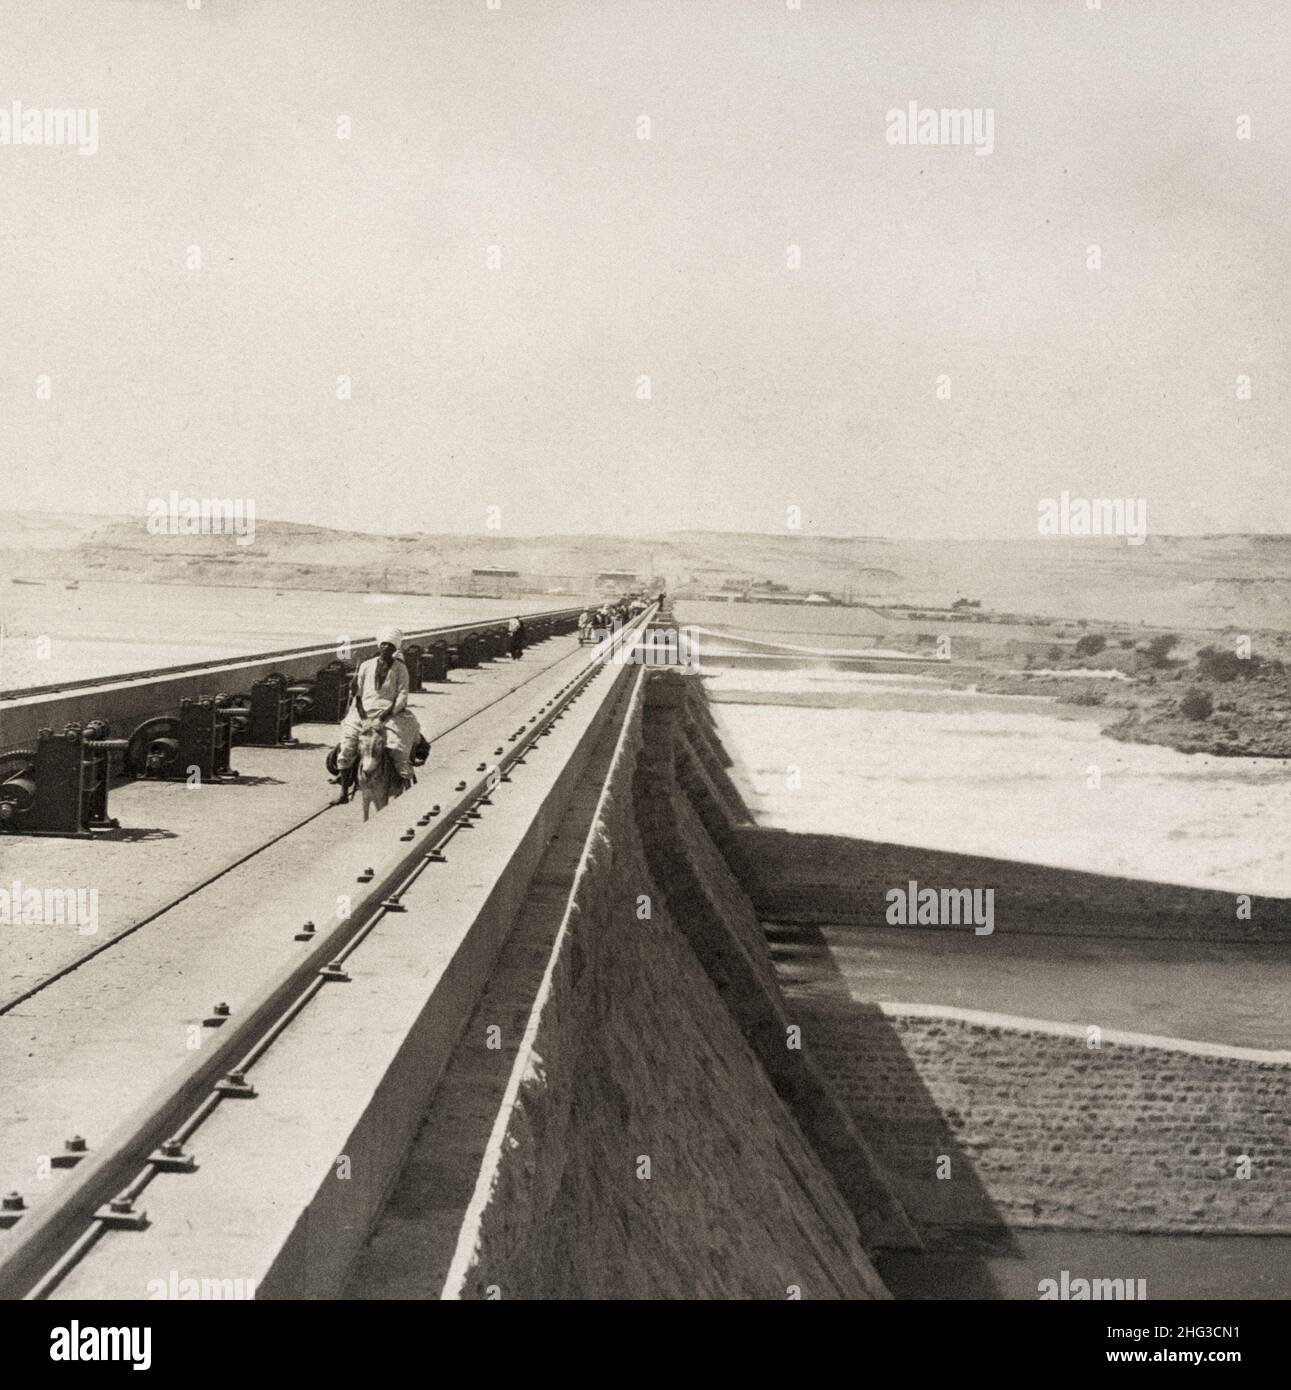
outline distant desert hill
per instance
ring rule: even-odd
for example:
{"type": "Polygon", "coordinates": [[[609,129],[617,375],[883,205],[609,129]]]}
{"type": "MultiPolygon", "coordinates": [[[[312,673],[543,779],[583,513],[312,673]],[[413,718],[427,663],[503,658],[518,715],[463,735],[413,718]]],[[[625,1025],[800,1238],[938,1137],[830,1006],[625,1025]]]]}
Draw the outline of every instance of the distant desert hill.
{"type": "Polygon", "coordinates": [[[770,581],[797,590],[821,590],[864,603],[947,606],[960,597],[981,600],[984,609],[1070,618],[1109,619],[1161,626],[1291,630],[1291,537],[1247,535],[1153,536],[1137,547],[1115,538],[1038,537],[1020,540],[915,540],[787,534],[676,532],[629,536],[379,535],[257,519],[253,544],[238,546],[232,536],[151,536],[142,517],[95,517],[48,513],[0,513],[0,578],[83,578],[363,591],[445,592],[470,581],[470,571],[487,567],[519,571],[525,587],[583,595],[601,570],[619,570],[716,591],[729,581],[770,581]]]}

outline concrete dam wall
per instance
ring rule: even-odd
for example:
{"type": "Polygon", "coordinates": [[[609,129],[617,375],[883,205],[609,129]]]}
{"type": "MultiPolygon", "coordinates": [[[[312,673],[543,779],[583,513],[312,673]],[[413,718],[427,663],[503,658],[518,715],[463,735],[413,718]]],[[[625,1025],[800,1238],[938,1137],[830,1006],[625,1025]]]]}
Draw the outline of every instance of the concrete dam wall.
{"type": "Polygon", "coordinates": [[[516,1066],[513,1096],[483,1160],[481,1196],[468,1215],[444,1292],[467,1297],[643,1297],[886,1298],[865,1247],[876,1241],[911,1246],[916,1240],[866,1147],[807,1051],[798,1047],[754,909],[703,822],[717,807],[700,759],[715,756],[693,681],[653,672],[642,684],[614,754],[569,904],[516,1066]]]}
{"type": "Polygon", "coordinates": [[[1286,903],[1256,899],[1253,925],[1233,918],[1231,898],[1197,889],[1119,881],[903,847],[760,829],[752,824],[698,678],[651,670],[634,676],[625,722],[608,727],[581,805],[556,836],[469,1036],[505,1015],[504,1033],[523,1036],[495,1096],[482,1097],[497,1063],[482,1054],[440,1088],[458,1101],[426,1122],[457,1146],[424,1158],[408,1210],[438,1203],[440,1234],[404,1259],[419,1266],[407,1282],[358,1281],[363,1295],[531,1298],[888,1298],[878,1267],[948,1249],[1012,1249],[1021,1232],[1276,1236],[1291,1231],[1286,1180],[1291,1170],[1291,1054],[1177,1037],[1104,1016],[1097,1041],[1058,1010],[1005,1008],[981,983],[1029,981],[1030,1001],[1070,995],[1078,959],[1083,990],[1129,968],[1118,952],[1141,953],[1153,969],[1187,972],[1189,952],[1273,951],[1282,938],[1286,903]],[[898,993],[905,1003],[871,1002],[848,961],[876,956],[879,887],[909,878],[1001,887],[1000,935],[967,946],[920,927],[886,931],[952,983],[959,1008],[898,993]],[[534,976],[520,1008],[504,1009],[508,952],[534,976]],[[444,1176],[458,1160],[466,1178],[457,1197],[444,1176]],[[482,1117],[474,1141],[460,1137],[471,1111],[482,1117]]]}

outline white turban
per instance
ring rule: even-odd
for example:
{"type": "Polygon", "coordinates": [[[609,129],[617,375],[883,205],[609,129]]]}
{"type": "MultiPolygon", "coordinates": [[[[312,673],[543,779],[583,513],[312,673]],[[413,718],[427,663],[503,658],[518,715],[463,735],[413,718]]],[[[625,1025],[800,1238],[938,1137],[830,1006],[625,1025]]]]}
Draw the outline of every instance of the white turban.
{"type": "Polygon", "coordinates": [[[385,626],[377,630],[376,639],[378,644],[390,643],[397,653],[401,648],[403,641],[403,635],[400,630],[392,626],[385,626]]]}

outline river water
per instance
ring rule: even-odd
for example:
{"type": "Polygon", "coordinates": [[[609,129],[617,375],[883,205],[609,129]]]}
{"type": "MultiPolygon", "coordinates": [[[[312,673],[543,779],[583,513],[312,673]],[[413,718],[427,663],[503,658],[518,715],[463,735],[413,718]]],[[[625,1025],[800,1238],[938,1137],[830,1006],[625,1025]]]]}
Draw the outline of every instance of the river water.
{"type": "Polygon", "coordinates": [[[1291,897],[1291,761],[1255,758],[1218,758],[1105,738],[1102,711],[1063,706],[1044,699],[953,691],[934,678],[798,671],[721,670],[706,677],[724,740],[743,774],[752,809],[761,824],[797,831],[835,834],[1250,894],[1291,897]]]}
{"type": "Polygon", "coordinates": [[[349,593],[95,581],[70,590],[61,581],[27,585],[6,582],[0,590],[0,690],[129,672],[208,659],[221,659],[312,644],[336,644],[345,637],[367,638],[382,624],[392,623],[407,631],[517,612],[532,612],[572,606],[575,600],[558,596],[500,599],[349,593]]]}

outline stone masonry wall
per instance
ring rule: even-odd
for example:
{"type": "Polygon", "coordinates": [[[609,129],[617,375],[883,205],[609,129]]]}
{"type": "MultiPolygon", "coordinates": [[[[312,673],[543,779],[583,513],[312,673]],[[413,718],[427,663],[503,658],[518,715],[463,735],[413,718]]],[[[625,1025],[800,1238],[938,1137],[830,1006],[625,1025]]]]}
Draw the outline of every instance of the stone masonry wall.
{"type": "Polygon", "coordinates": [[[888,1016],[872,1006],[819,997],[795,1001],[833,1083],[873,1145],[904,1206],[934,1243],[937,1230],[988,1230],[1011,1226],[1218,1234],[1291,1232],[1291,1065],[1104,1042],[1094,1049],[1080,1038],[990,1026],[954,1018],[888,1016]],[[949,1178],[936,1177],[942,1155],[949,1157],[949,1178]],[[1250,1177],[1239,1177],[1240,1157],[1250,1158],[1250,1177]]]}
{"type": "Polygon", "coordinates": [[[917,1235],[893,1196],[862,1134],[852,1123],[785,1006],[763,930],[742,881],[750,867],[728,858],[732,844],[728,799],[714,785],[709,773],[720,748],[696,680],[672,673],[655,673],[647,688],[644,741],[636,789],[637,822],[646,857],[670,911],[778,1091],[849,1203],[868,1248],[917,1246],[917,1235]],[[709,744],[712,757],[697,755],[696,744],[709,744]]]}
{"type": "Polygon", "coordinates": [[[638,707],[611,777],[589,865],[576,886],[573,912],[562,938],[519,1097],[511,1114],[494,1185],[481,1218],[464,1296],[481,1296],[495,1283],[510,1297],[786,1298],[795,1287],[807,1298],[881,1298],[887,1295],[863,1247],[854,1215],[775,1088],[675,918],[647,857],[637,825],[637,779],[646,743],[638,707]],[[649,921],[637,915],[642,894],[652,902],[649,921]]]}

